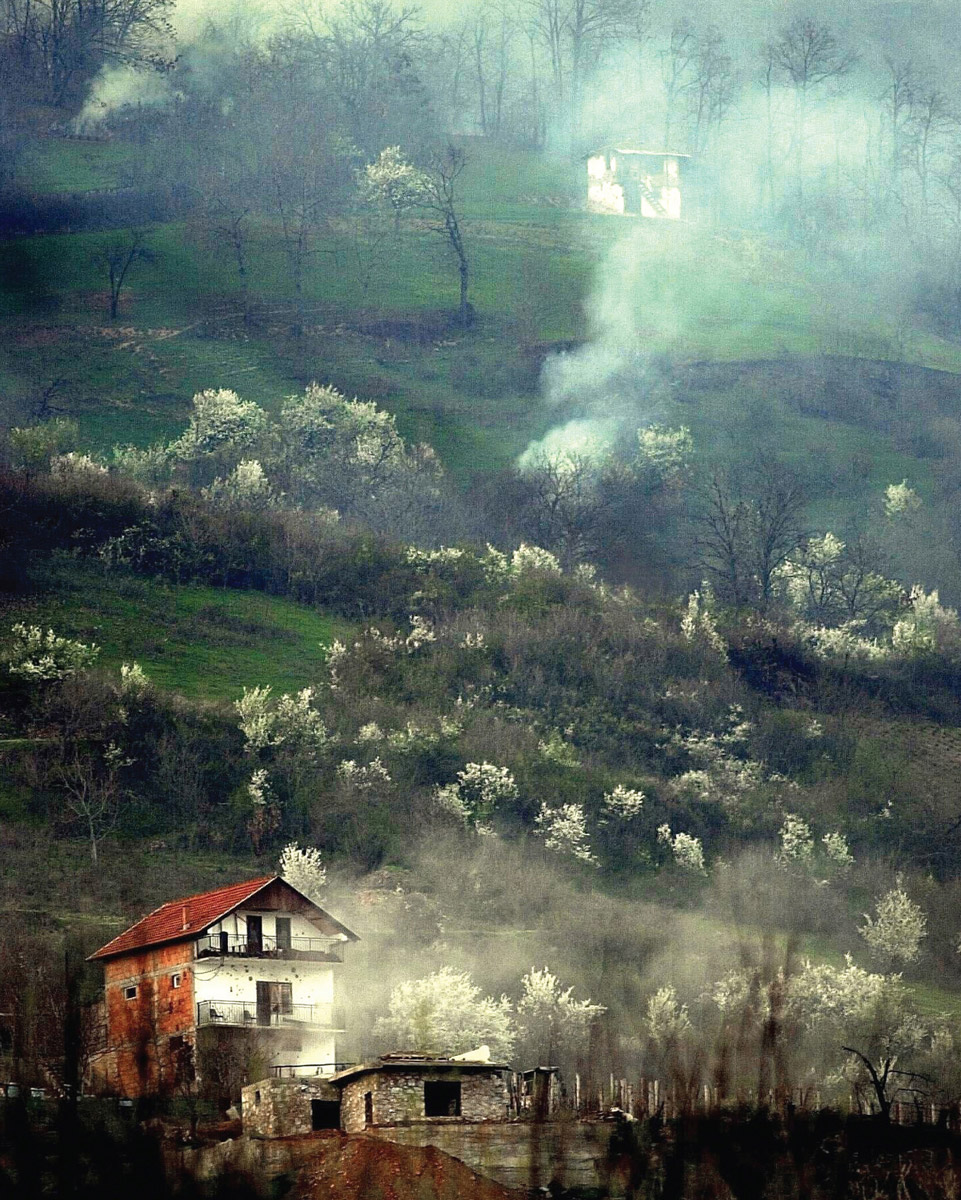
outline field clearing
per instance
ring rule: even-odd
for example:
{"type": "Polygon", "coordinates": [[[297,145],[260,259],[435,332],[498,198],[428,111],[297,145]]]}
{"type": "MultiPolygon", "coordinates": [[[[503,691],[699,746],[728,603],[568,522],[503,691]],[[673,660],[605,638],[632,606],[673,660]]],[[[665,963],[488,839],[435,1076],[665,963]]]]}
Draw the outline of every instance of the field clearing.
{"type": "Polygon", "coordinates": [[[201,701],[230,701],[239,697],[244,687],[270,685],[278,691],[292,691],[314,684],[324,674],[324,648],[348,630],[347,624],[288,600],[259,593],[190,586],[175,586],[132,577],[108,576],[92,568],[52,572],[43,581],[43,594],[4,604],[0,612],[5,629],[18,621],[54,628],[57,633],[100,645],[98,666],[116,671],[123,662],[137,661],[154,684],[201,701]]]}

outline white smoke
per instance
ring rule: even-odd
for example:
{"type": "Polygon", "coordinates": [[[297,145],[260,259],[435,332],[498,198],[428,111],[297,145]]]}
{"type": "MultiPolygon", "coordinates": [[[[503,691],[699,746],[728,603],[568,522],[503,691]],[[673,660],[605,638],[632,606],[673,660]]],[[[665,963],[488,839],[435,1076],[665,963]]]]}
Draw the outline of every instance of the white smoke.
{"type": "MultiPolygon", "coordinates": [[[[178,0],[171,17],[171,36],[167,44],[154,48],[163,57],[171,61],[198,47],[215,29],[223,42],[237,46],[250,46],[259,44],[275,31],[286,17],[280,3],[259,4],[246,0],[178,0]]],[[[82,133],[93,131],[110,116],[125,107],[137,105],[157,107],[170,103],[178,94],[175,64],[170,72],[129,65],[108,64],[95,76],[82,109],[74,122],[75,131],[82,133]]],[[[193,57],[192,66],[195,71],[203,69],[205,56],[200,53],[193,57]]]]}
{"type": "Polygon", "coordinates": [[[95,78],[81,111],[75,119],[74,126],[77,133],[88,133],[94,130],[112,113],[126,106],[139,105],[154,107],[166,104],[173,98],[174,92],[168,76],[158,71],[138,69],[129,65],[114,65],[103,68],[95,78]]]}
{"type": "MultiPolygon", "coordinates": [[[[650,349],[637,298],[643,292],[639,285],[645,266],[644,248],[649,237],[672,236],[665,230],[651,230],[633,221],[631,231],[614,245],[599,268],[594,292],[589,302],[590,342],[571,352],[554,355],[544,363],[540,386],[546,405],[564,412],[566,419],[553,426],[543,438],[531,442],[517,461],[521,470],[545,459],[557,459],[573,453],[586,458],[602,454],[612,445],[628,420],[644,425],[654,419],[645,383],[646,365],[650,349]]],[[[661,312],[654,324],[663,336],[665,320],[674,321],[672,314],[661,312]]]]}

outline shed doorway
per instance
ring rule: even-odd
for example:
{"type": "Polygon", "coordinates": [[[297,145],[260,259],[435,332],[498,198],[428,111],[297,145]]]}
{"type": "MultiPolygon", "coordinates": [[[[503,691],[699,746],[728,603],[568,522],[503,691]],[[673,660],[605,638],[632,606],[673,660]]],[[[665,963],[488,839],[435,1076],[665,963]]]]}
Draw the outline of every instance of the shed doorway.
{"type": "Polygon", "coordinates": [[[313,1131],[340,1129],[340,1105],[338,1101],[332,1101],[316,1099],[311,1099],[311,1127],[313,1131]]]}

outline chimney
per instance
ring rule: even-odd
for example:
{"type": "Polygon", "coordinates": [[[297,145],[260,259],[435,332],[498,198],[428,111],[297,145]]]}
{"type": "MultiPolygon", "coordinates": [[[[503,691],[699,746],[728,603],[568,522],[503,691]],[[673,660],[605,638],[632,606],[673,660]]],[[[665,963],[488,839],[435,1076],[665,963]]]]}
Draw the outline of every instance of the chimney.
{"type": "Polygon", "coordinates": [[[182,905],[182,930],[187,930],[189,925],[187,905],[182,905]]]}

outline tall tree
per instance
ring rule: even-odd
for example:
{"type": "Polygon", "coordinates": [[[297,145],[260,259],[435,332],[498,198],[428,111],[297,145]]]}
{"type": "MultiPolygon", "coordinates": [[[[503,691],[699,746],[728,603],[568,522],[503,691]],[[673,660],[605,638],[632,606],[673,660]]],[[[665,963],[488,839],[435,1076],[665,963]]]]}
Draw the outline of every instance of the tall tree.
{"type": "Polygon", "coordinates": [[[782,30],[770,47],[770,62],[794,91],[794,153],[797,190],[799,201],[803,199],[804,154],[810,105],[817,91],[830,80],[836,80],[848,74],[857,61],[857,54],[843,47],[830,28],[809,17],[798,17],[782,30]]]}

